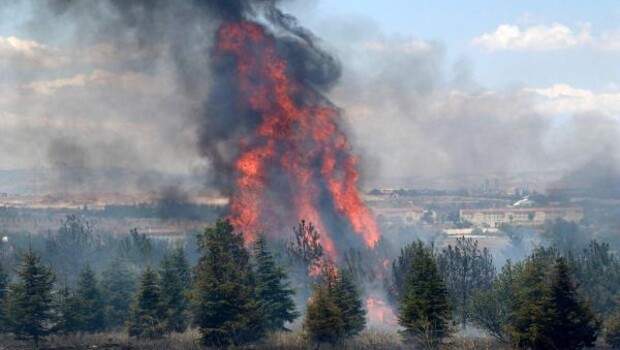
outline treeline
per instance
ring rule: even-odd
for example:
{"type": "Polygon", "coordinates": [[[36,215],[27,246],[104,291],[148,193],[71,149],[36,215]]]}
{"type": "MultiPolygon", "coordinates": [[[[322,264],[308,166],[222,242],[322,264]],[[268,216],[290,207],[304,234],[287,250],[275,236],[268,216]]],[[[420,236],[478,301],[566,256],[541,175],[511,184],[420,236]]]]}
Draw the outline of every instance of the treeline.
{"type": "MultiPolygon", "coordinates": [[[[439,251],[433,246],[418,241],[403,248],[399,257],[394,261],[388,288],[392,301],[398,311],[400,326],[404,329],[403,336],[424,348],[432,349],[450,340],[450,336],[469,325],[482,330],[505,346],[520,349],[580,349],[604,343],[613,348],[620,348],[620,309],[618,304],[620,288],[620,261],[607,244],[593,240],[578,251],[559,249],[553,246],[535,248],[529,256],[518,262],[506,261],[500,272],[496,272],[491,254],[485,249],[480,249],[476,241],[468,238],[460,238],[452,245],[439,251]]],[[[565,222],[557,222],[553,231],[562,236],[575,227],[567,227],[565,222]]]]}
{"type": "MultiPolygon", "coordinates": [[[[366,312],[361,289],[362,284],[383,281],[375,272],[383,270],[385,256],[376,254],[383,246],[368,252],[345,252],[339,267],[325,258],[319,234],[312,223],[301,221],[288,242],[260,238],[250,244],[226,221],[220,221],[203,232],[179,241],[155,240],[133,229],[127,236],[96,235],[90,224],[79,217],[69,215],[57,232],[41,237],[9,237],[9,242],[0,241],[0,332],[35,344],[51,334],[77,334],[122,331],[135,338],[156,339],[189,329],[199,330],[201,344],[218,348],[260,343],[268,334],[300,327],[308,342],[338,344],[360,333],[366,326],[366,312]]],[[[404,341],[419,348],[434,349],[448,344],[461,329],[472,327],[483,331],[505,347],[521,349],[578,349],[604,343],[620,349],[620,261],[608,244],[595,241],[577,247],[572,239],[580,228],[557,221],[547,232],[555,246],[539,247],[520,262],[507,261],[499,272],[490,252],[471,239],[462,238],[442,249],[417,241],[402,247],[385,280],[386,292],[394,308],[404,341]]]]}
{"type": "MultiPolygon", "coordinates": [[[[19,255],[19,262],[12,277],[7,273],[9,268],[0,269],[0,332],[10,334],[19,340],[32,341],[35,349],[47,335],[56,334],[94,333],[123,330],[133,337],[155,339],[191,328],[199,329],[201,344],[218,348],[260,342],[269,332],[286,331],[286,327],[300,316],[293,299],[294,291],[290,286],[287,274],[277,261],[262,237],[252,244],[250,249],[246,248],[242,235],[235,232],[228,221],[218,221],[214,227],[208,228],[196,238],[199,257],[194,267],[189,264],[184,247],[180,246],[167,249],[157,264],[148,263],[141,271],[134,270],[131,259],[122,254],[98,274],[87,262],[82,266],[73,284],[68,282],[66,275],[60,279],[49,263],[30,247],[19,255]]],[[[351,277],[324,260],[320,273],[313,280],[314,290],[303,325],[309,341],[335,343],[357,334],[365,327],[365,313],[358,289],[351,277]]],[[[74,217],[69,217],[62,225],[54,242],[70,233],[72,243],[88,237],[88,225],[74,217]]],[[[136,240],[144,245],[151,241],[134,231],[128,239],[136,240]]],[[[303,252],[306,248],[300,247],[297,252],[303,252]]],[[[64,269],[66,264],[55,264],[64,269]]]]}

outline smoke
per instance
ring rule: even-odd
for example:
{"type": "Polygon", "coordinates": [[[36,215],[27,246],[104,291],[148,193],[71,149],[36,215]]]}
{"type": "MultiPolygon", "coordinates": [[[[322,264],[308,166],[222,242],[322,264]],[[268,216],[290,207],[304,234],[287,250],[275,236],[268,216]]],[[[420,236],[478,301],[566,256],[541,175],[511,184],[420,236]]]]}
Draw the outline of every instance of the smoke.
{"type": "MultiPolygon", "coordinates": [[[[550,174],[536,179],[539,190],[544,190],[564,175],[581,167],[590,160],[605,154],[608,164],[619,164],[610,156],[618,147],[618,119],[612,116],[594,111],[577,115],[547,108],[547,104],[555,102],[519,85],[493,90],[484,87],[475,81],[476,65],[464,56],[451,63],[441,43],[408,36],[387,34],[371,19],[350,16],[319,18],[308,23],[344,61],[342,79],[331,95],[345,113],[355,146],[363,156],[366,183],[376,186],[406,186],[457,187],[470,185],[469,176],[480,182],[480,177],[496,175],[509,178],[529,173],[550,174]]],[[[558,101],[561,108],[569,105],[571,101],[558,101]]]]}
{"type": "MultiPolygon", "coordinates": [[[[364,167],[362,180],[369,184],[425,186],[450,178],[460,186],[468,174],[509,174],[532,171],[553,171],[557,173],[542,186],[554,187],[562,177],[584,168],[598,174],[598,168],[589,166],[589,162],[605,163],[609,169],[617,168],[617,119],[595,111],[574,115],[553,116],[540,108],[539,96],[518,86],[494,91],[481,86],[474,80],[476,66],[465,57],[449,63],[442,43],[386,33],[369,18],[315,17],[311,4],[281,1],[95,1],[49,0],[44,7],[40,2],[1,2],[9,32],[20,33],[15,40],[0,40],[0,65],[5,73],[0,80],[2,114],[0,138],[0,159],[3,168],[47,167],[54,171],[52,187],[69,188],[86,177],[82,174],[67,174],[63,167],[78,162],[71,151],[64,160],[56,145],[60,139],[82,150],[86,175],[99,172],[100,168],[130,167],[132,173],[205,173],[213,186],[230,193],[231,160],[237,155],[237,145],[229,141],[253,126],[257,119],[220,113],[231,108],[231,97],[212,86],[226,86],[226,78],[212,69],[210,58],[215,30],[221,22],[235,18],[251,18],[261,21],[279,36],[278,51],[290,60],[296,77],[332,99],[345,113],[347,128],[364,167]],[[320,41],[281,11],[282,6],[297,13],[324,41],[320,41]],[[327,47],[343,62],[342,66],[321,47],[327,47]]],[[[133,188],[141,181],[131,179],[124,182],[133,188]]],[[[126,186],[120,181],[104,187],[126,186]]]]}

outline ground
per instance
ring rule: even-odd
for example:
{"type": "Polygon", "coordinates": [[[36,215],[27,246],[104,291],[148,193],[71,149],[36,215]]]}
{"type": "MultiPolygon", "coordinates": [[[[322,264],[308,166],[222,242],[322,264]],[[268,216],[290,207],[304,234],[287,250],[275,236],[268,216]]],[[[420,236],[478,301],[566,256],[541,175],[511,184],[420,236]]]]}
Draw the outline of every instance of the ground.
{"type": "MultiPolygon", "coordinates": [[[[196,331],[189,331],[182,334],[173,334],[166,339],[150,341],[143,341],[129,338],[125,333],[106,333],[91,335],[58,336],[50,337],[45,343],[41,345],[40,350],[68,350],[91,349],[130,350],[203,350],[196,340],[199,336],[196,331]]],[[[332,347],[324,345],[319,349],[330,350],[342,349],[359,350],[387,350],[412,349],[408,345],[401,342],[398,333],[391,331],[366,330],[361,335],[342,344],[332,347]]],[[[275,333],[269,337],[262,343],[246,348],[259,350],[268,349],[280,350],[309,349],[316,348],[307,343],[300,332],[275,333]]],[[[456,338],[445,349],[500,349],[498,345],[489,340],[456,338]]],[[[0,350],[21,350],[31,349],[30,344],[15,341],[8,337],[0,338],[0,350]]]]}

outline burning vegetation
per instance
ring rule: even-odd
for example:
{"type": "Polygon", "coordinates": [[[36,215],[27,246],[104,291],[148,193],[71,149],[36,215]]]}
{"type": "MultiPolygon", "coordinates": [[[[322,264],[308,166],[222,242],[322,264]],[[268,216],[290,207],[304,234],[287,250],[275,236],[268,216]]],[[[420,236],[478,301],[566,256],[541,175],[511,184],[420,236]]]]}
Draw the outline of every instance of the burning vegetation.
{"type": "MultiPolygon", "coordinates": [[[[601,344],[603,336],[610,346],[620,346],[620,258],[620,242],[609,244],[583,238],[585,230],[603,231],[590,223],[592,213],[572,205],[571,198],[557,200],[516,188],[514,196],[487,182],[480,191],[450,190],[375,189],[372,213],[360,194],[360,161],[347,134],[340,109],[327,97],[342,73],[338,61],[323,49],[315,36],[278,8],[279,0],[100,1],[95,5],[84,2],[49,0],[53,15],[70,15],[90,23],[98,34],[128,29],[147,53],[166,52],[191,106],[193,146],[209,169],[198,176],[208,184],[208,195],[201,197],[195,187],[178,186],[173,177],[148,197],[93,194],[92,199],[68,186],[64,196],[13,198],[4,193],[5,207],[0,212],[0,344],[30,340],[35,348],[58,332],[63,340],[76,334],[82,347],[123,348],[154,348],[153,344],[174,349],[172,334],[191,338],[186,347],[237,347],[298,349],[323,346],[350,348],[463,348],[457,341],[474,329],[483,341],[471,347],[539,349],[579,349],[601,344]],[[119,344],[94,344],[89,337],[103,332],[128,334],[119,344]],[[499,262],[500,250],[486,247],[485,242],[500,241],[519,256],[499,262]],[[386,339],[365,340],[369,329],[384,332],[386,339]],[[279,344],[282,338],[295,344],[279,344]]],[[[49,156],[60,179],[80,190],[95,178],[88,151],[63,140],[52,147],[49,156]]],[[[604,183],[612,184],[615,173],[608,168],[604,183]]]]}
{"type": "MultiPolygon", "coordinates": [[[[289,64],[284,51],[278,48],[278,39],[263,26],[253,22],[243,20],[236,22],[226,22],[218,28],[215,49],[215,69],[232,66],[229,72],[235,99],[231,113],[243,113],[255,120],[244,134],[238,136],[239,153],[234,160],[234,186],[232,190],[230,206],[230,220],[237,229],[245,234],[247,240],[253,242],[260,231],[281,236],[283,228],[291,227],[300,218],[314,223],[321,234],[321,242],[330,258],[337,259],[338,246],[351,241],[350,232],[361,239],[366,246],[373,247],[379,239],[379,229],[370,211],[363,202],[358,191],[358,179],[357,162],[345,135],[338,126],[339,112],[289,64]]],[[[306,37],[297,39],[297,46],[313,48],[313,43],[306,37]]]]}

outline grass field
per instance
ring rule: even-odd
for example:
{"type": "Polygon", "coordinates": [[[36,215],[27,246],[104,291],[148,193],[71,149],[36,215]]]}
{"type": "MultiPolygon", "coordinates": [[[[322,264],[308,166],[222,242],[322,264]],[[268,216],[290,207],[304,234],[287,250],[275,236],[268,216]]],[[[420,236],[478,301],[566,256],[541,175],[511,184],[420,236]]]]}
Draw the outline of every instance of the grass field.
{"type": "MultiPolygon", "coordinates": [[[[165,339],[155,340],[139,340],[128,337],[126,333],[107,333],[83,335],[59,336],[48,337],[40,346],[40,350],[108,349],[113,350],[191,350],[206,349],[198,343],[199,334],[195,331],[190,331],[180,334],[172,334],[165,339]]],[[[402,343],[398,334],[394,332],[373,330],[369,329],[358,336],[343,343],[332,346],[324,344],[319,347],[306,341],[300,332],[275,333],[267,337],[263,342],[238,349],[272,349],[276,350],[313,349],[338,350],[343,349],[358,350],[368,350],[372,349],[387,350],[413,349],[412,345],[402,343]]],[[[469,350],[502,349],[499,345],[487,339],[470,339],[457,337],[451,339],[450,343],[444,345],[443,349],[462,349],[469,350]]],[[[15,341],[9,336],[0,337],[0,350],[21,350],[32,349],[32,345],[28,343],[15,341]]]]}

